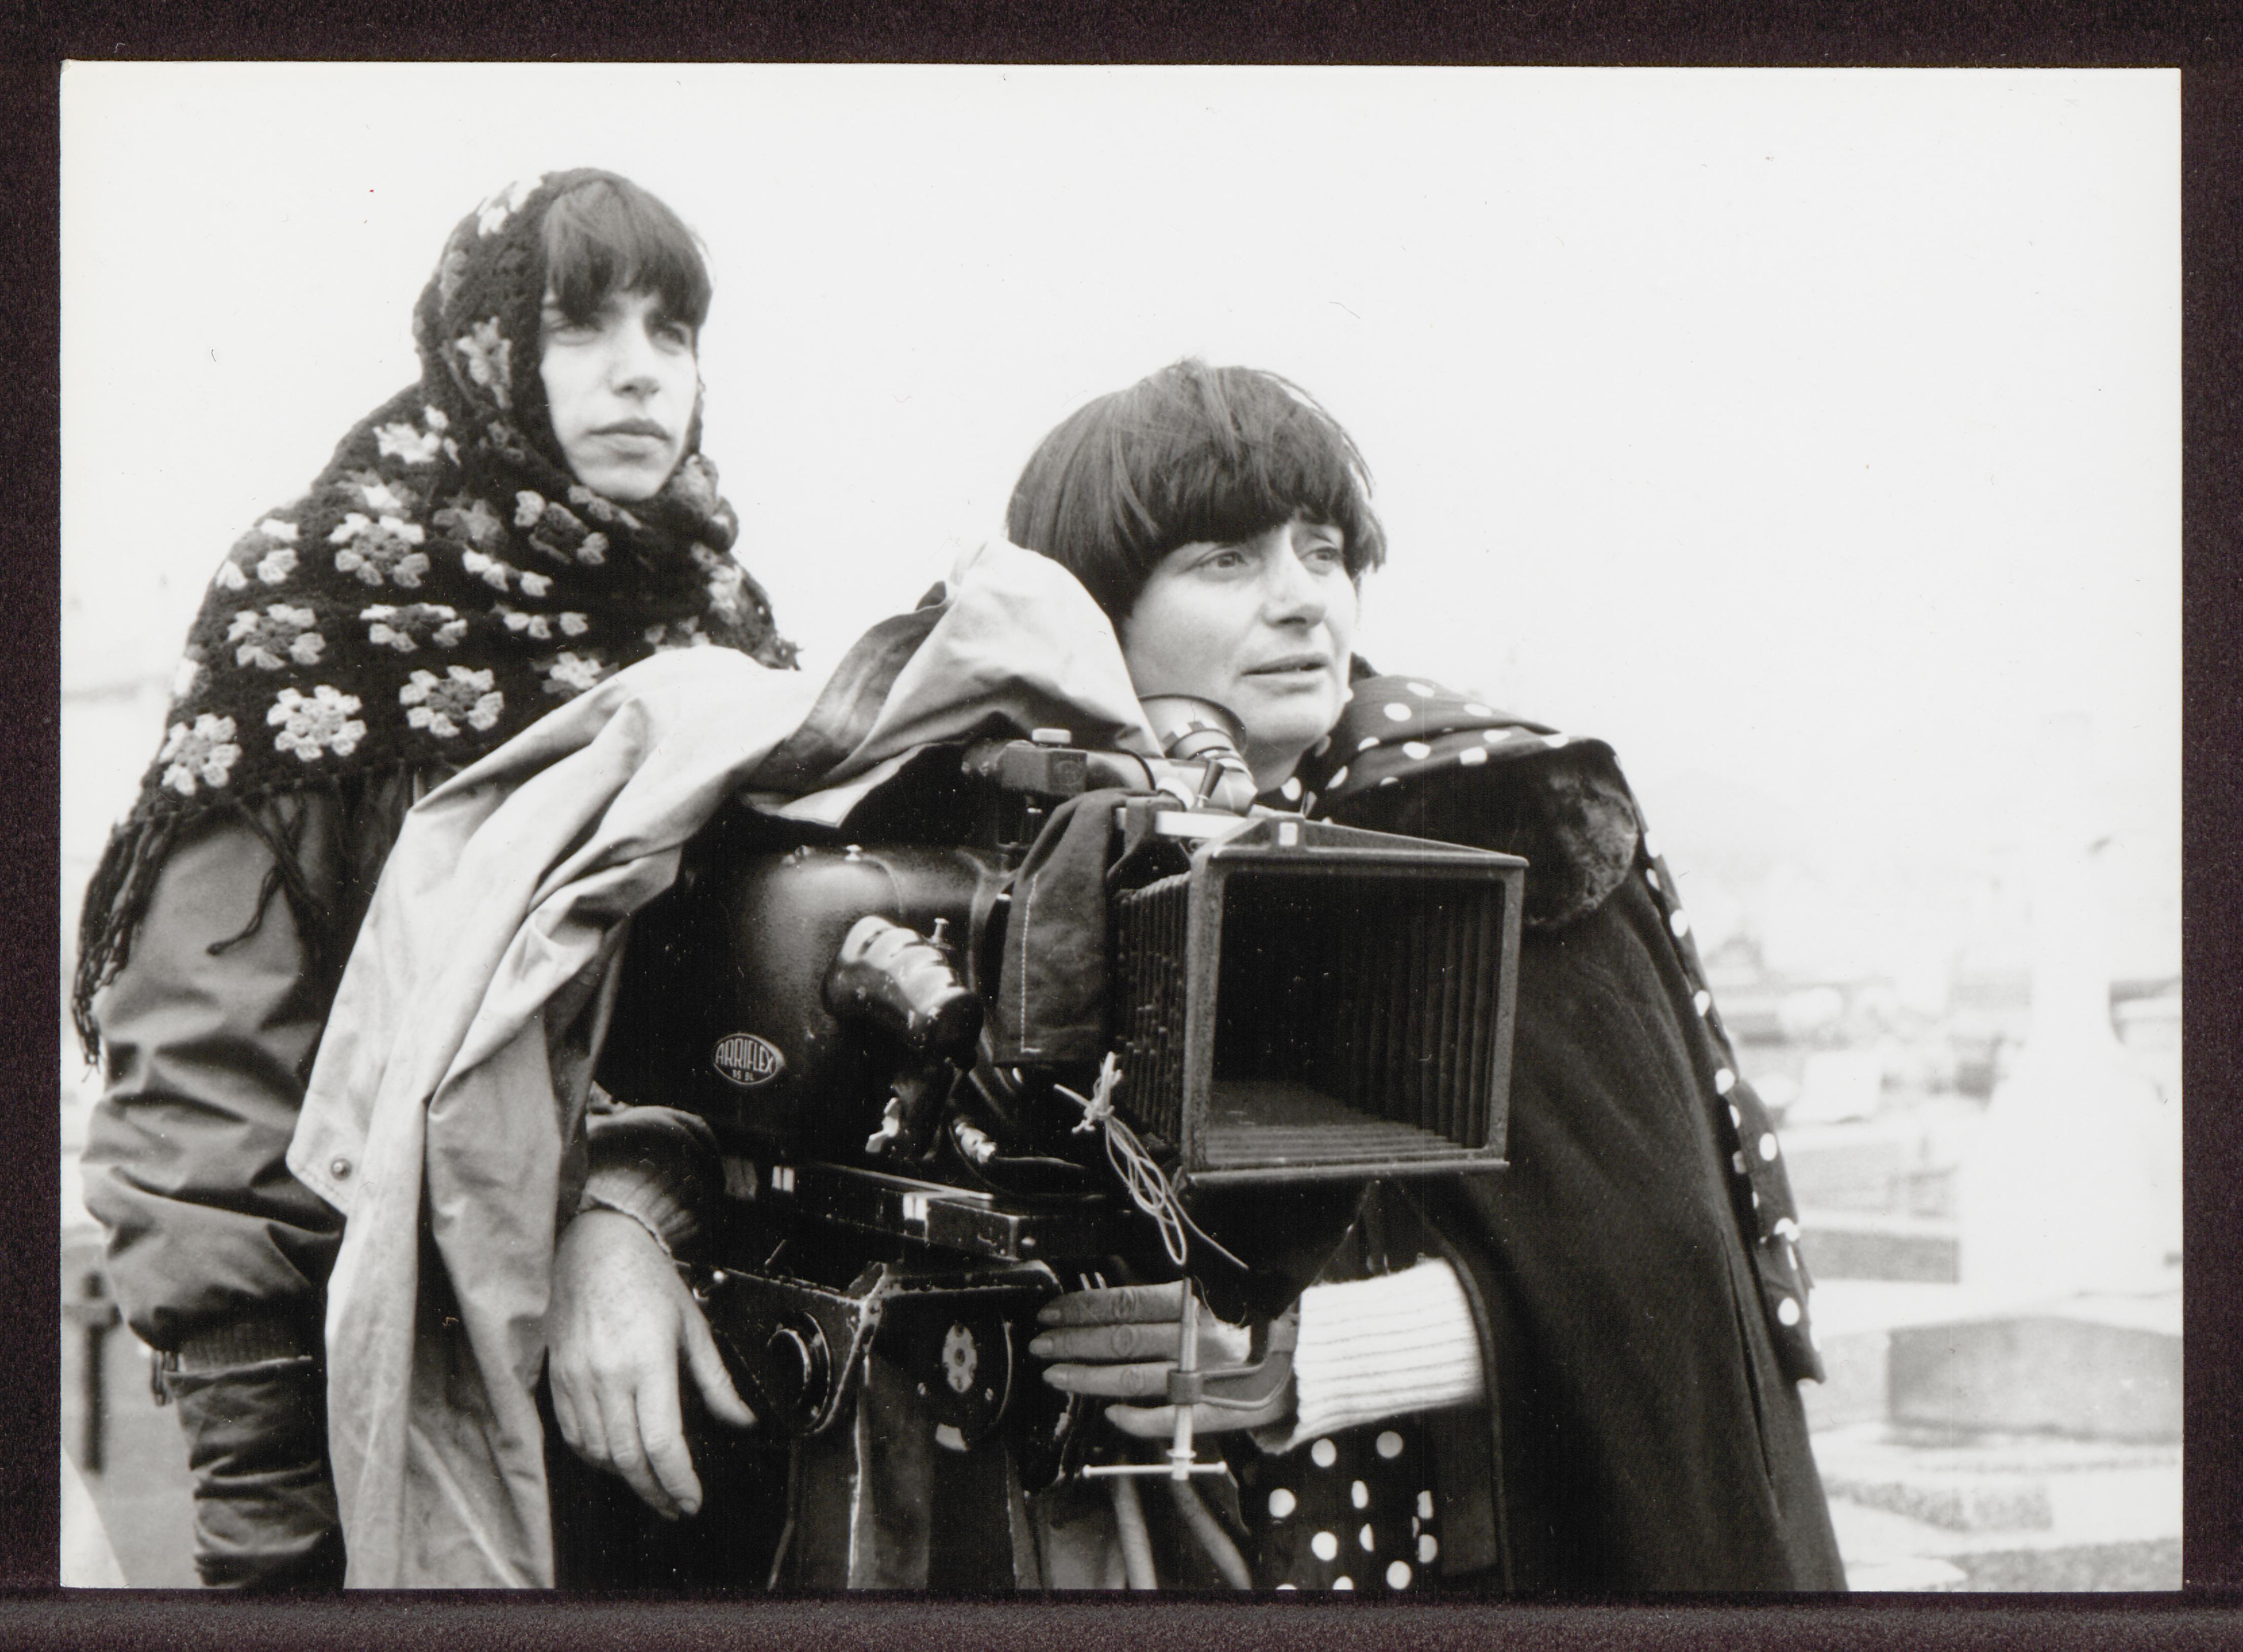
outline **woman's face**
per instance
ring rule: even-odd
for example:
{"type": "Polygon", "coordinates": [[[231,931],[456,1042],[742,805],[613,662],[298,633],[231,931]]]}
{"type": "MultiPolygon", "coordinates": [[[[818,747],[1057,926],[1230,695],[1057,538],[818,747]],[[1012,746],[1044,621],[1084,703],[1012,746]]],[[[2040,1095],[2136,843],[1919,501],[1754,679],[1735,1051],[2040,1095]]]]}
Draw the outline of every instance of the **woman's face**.
{"type": "Polygon", "coordinates": [[[1190,542],[1170,552],[1154,570],[1120,630],[1123,653],[1139,695],[1189,695],[1215,702],[1230,710],[1244,726],[1243,753],[1263,789],[1282,782],[1304,752],[1334,727],[1344,704],[1359,597],[1344,562],[1344,536],[1337,527],[1298,517],[1254,538],[1231,544],[1190,542]]]}
{"type": "Polygon", "coordinates": [[[549,293],[542,313],[541,371],[555,437],[578,481],[620,503],[643,502],[659,491],[680,460],[695,409],[698,382],[694,329],[666,315],[660,296],[648,291],[611,292],[593,317],[572,322],[549,293]]]}

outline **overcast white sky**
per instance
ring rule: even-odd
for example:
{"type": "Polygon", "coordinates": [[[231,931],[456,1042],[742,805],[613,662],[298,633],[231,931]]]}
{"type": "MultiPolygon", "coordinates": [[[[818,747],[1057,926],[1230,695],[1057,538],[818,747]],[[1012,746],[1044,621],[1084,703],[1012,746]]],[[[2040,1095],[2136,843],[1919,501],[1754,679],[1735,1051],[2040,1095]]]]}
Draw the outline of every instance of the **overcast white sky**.
{"type": "MultiPolygon", "coordinates": [[[[2076,768],[2126,840],[2177,886],[2180,708],[2179,76],[2167,72],[664,68],[87,64],[63,82],[65,689],[165,675],[212,567],[247,522],[300,492],[351,423],[414,374],[408,312],[451,223],[510,178],[577,164],[625,171],[667,198],[707,240],[717,293],[704,345],[707,447],[744,520],[742,550],[814,671],[999,527],[1012,480],[1039,436],[1080,402],[1187,353],[1282,370],[1324,399],[1370,456],[1393,557],[1367,586],[1362,652],[1613,743],[1669,840],[1755,842],[1771,820],[1828,856],[1984,856],[2024,837],[2038,769],[2076,768]]],[[[123,803],[158,732],[159,696],[96,752],[65,735],[65,789],[97,822],[123,803]]]]}

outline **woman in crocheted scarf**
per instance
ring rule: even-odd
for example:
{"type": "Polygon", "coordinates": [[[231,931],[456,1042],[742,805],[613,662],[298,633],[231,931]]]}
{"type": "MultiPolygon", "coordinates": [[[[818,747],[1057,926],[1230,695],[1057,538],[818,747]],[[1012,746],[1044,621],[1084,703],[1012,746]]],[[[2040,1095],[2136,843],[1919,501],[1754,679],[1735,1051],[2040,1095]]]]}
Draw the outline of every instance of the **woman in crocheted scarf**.
{"type": "Polygon", "coordinates": [[[178,665],[162,744],[88,890],[77,962],[74,1015],[105,1081],[85,1151],[85,1204],[107,1228],[110,1279],[134,1332],[161,1353],[195,1474],[197,1566],[207,1584],[340,1585],[343,1564],[323,1427],[322,1289],[339,1241],[340,1217],[288,1172],[283,1160],[338,977],[405,809],[434,784],[617,669],[661,650],[709,645],[739,650],[775,668],[794,663],[762,591],[730,555],[738,524],[701,453],[697,339],[711,287],[695,237],[667,206],[625,178],[583,169],[522,181],[486,201],[454,229],[414,314],[421,378],[352,428],[303,497],[260,518],[220,562],[178,665]]]}
{"type": "MultiPolygon", "coordinates": [[[[1310,399],[1271,374],[1184,362],[1083,408],[1047,437],[1022,474],[1008,513],[1011,539],[1074,571],[1113,621],[1138,694],[1189,695],[1228,706],[1245,726],[1242,748],[1267,802],[1355,825],[1515,852],[1528,858],[1505,1172],[1374,1192],[1350,1245],[1301,1301],[1293,1388],[1259,1414],[1201,1409],[1203,1428],[1258,1427],[1259,1449],[1232,1450],[1256,1581],[1263,1588],[1627,1590],[1843,1588],[1843,1578],[1795,1384],[1822,1373],[1807,1325],[1795,1210],[1767,1114],[1736,1067],[1687,936],[1687,921],[1608,747],[1501,713],[1419,678],[1379,676],[1351,654],[1362,577],[1385,548],[1354,444],[1310,399]]],[[[1163,1392],[1166,1365],[1146,1358],[1157,1324],[1175,1318],[1175,1292],[1082,1291],[1048,1309],[1034,1347],[1056,1387],[1123,1400],[1163,1392]]],[[[1140,1401],[1108,1411],[1128,1434],[1165,1439],[1171,1413],[1140,1401]]]]}

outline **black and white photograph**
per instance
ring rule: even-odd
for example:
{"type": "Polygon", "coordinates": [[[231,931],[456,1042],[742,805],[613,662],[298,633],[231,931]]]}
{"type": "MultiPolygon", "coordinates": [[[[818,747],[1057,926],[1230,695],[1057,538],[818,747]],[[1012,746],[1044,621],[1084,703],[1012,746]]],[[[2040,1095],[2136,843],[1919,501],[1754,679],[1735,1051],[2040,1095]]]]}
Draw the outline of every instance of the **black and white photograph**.
{"type": "Polygon", "coordinates": [[[606,1590],[692,1595],[1108,1591],[1458,1597],[2177,1590],[2182,1586],[2182,90],[2179,71],[74,62],[61,75],[61,1583],[67,1588],[606,1590]]]}

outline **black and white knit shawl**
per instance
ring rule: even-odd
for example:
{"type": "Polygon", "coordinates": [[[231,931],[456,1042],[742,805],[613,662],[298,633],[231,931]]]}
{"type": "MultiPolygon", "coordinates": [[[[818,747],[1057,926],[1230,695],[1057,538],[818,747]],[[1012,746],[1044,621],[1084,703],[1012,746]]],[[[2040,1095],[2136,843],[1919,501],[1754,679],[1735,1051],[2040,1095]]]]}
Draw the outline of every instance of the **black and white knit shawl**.
{"type": "Polygon", "coordinates": [[[259,832],[274,851],[277,883],[300,908],[314,907],[294,852],[259,807],[286,793],[340,789],[358,777],[463,767],[593,683],[660,649],[709,645],[738,648],[777,668],[792,666],[795,648],[778,635],[765,593],[730,555],[738,522],[698,446],[697,410],[682,463],[656,498],[626,508],[575,481],[552,434],[539,368],[545,212],[562,191],[603,174],[579,170],[521,182],[485,202],[455,227],[414,312],[421,379],[353,427],[303,497],[260,518],[219,564],[178,666],[161,745],[90,883],[81,922],[72,1014],[90,1058],[99,1049],[91,1001],[123,964],[169,850],[188,822],[223,809],[259,832]]]}

